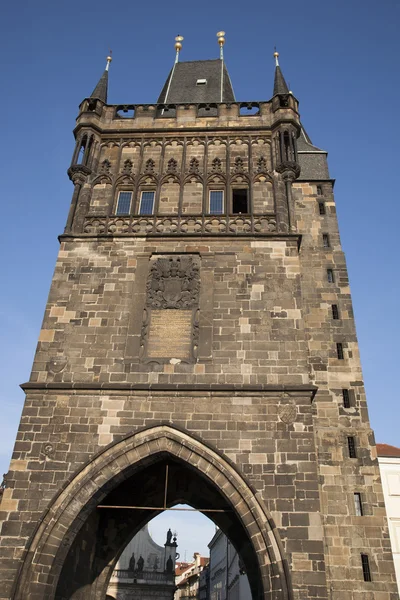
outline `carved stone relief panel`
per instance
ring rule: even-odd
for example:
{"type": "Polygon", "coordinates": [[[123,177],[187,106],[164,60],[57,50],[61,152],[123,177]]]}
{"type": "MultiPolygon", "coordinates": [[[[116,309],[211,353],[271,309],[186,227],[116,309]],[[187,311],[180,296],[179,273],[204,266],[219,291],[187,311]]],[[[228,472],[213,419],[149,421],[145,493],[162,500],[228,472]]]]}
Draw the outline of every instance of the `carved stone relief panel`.
{"type": "Polygon", "coordinates": [[[197,356],[199,331],[200,257],[192,255],[177,256],[175,255],[153,256],[146,287],[146,302],[142,326],[140,350],[140,358],[146,362],[195,362],[197,356]]]}

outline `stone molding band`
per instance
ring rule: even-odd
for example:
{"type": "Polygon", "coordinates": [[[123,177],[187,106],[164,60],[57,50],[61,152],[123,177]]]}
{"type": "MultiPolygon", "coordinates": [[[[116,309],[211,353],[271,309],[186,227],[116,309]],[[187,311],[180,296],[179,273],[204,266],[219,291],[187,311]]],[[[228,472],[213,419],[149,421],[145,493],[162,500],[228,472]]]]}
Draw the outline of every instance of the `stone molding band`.
{"type": "Polygon", "coordinates": [[[54,382],[43,383],[37,382],[26,382],[19,386],[26,392],[37,390],[74,390],[78,391],[82,390],[99,391],[138,391],[185,392],[194,392],[198,391],[211,392],[221,392],[225,394],[228,392],[237,393],[250,393],[254,394],[273,393],[283,393],[291,394],[296,393],[309,394],[312,401],[318,391],[318,387],[314,385],[285,385],[263,384],[160,384],[154,383],[150,384],[120,383],[78,383],[62,382],[58,383],[54,382]]]}

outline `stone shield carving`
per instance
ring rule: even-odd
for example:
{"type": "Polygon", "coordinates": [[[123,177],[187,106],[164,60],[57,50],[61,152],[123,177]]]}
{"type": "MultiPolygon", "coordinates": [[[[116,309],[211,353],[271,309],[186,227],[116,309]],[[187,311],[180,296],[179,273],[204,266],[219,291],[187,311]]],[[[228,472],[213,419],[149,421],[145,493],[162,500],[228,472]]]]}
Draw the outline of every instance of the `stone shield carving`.
{"type": "Polygon", "coordinates": [[[164,257],[156,259],[152,265],[147,285],[147,306],[151,308],[167,308],[182,309],[193,308],[198,305],[199,289],[199,265],[194,257],[182,257],[164,257]]]}
{"type": "Polygon", "coordinates": [[[281,404],[278,408],[278,415],[281,421],[287,424],[291,424],[295,422],[297,415],[297,411],[296,406],[294,401],[289,403],[281,404]]]}
{"type": "Polygon", "coordinates": [[[142,326],[140,348],[140,357],[142,361],[158,363],[169,362],[173,364],[181,362],[196,362],[199,340],[199,310],[200,272],[200,257],[191,255],[165,255],[156,257],[152,262],[147,282],[146,306],[144,312],[142,326]]]}

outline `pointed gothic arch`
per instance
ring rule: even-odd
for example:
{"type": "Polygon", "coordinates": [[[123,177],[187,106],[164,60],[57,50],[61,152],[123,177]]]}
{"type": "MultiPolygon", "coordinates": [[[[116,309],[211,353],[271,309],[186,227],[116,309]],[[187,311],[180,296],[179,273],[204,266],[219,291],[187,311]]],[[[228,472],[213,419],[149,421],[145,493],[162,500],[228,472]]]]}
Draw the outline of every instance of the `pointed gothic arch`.
{"type": "Polygon", "coordinates": [[[108,582],[115,564],[126,543],[147,522],[160,511],[139,512],[120,510],[115,518],[104,516],[109,509],[99,510],[97,506],[124,500],[126,494],[132,493],[132,481],[137,483],[134,503],[148,498],[151,506],[157,506],[155,483],[159,480],[159,470],[167,460],[175,471],[176,490],[171,495],[169,506],[184,501],[197,508],[208,499],[224,512],[215,513],[212,518],[230,538],[234,545],[244,545],[240,552],[246,566],[254,600],[266,600],[278,598],[288,600],[292,598],[290,579],[279,536],[272,519],[256,492],[228,458],[197,437],[170,424],[159,424],[138,431],[106,447],[72,477],[54,500],[40,522],[27,550],[12,598],[18,600],[29,598],[33,590],[44,600],[99,600],[105,598],[108,582]],[[108,528],[114,527],[107,545],[97,538],[101,523],[108,528]],[[190,476],[195,482],[201,481],[202,485],[189,492],[190,476]],[[89,559],[78,552],[81,547],[89,548],[89,559]],[[148,493],[142,486],[145,481],[155,495],[149,498],[148,493]],[[71,565],[81,572],[79,576],[71,570],[71,565]],[[179,479],[179,473],[185,473],[184,479],[179,479]],[[118,530],[119,516],[122,524],[118,530]]]}

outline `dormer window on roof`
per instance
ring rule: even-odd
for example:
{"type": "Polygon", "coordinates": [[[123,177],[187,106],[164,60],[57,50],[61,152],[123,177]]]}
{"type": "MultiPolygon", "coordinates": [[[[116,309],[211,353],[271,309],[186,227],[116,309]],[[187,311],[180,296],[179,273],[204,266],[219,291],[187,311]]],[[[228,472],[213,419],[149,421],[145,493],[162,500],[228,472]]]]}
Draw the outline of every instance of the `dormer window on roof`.
{"type": "Polygon", "coordinates": [[[203,78],[204,79],[197,79],[196,85],[206,85],[207,83],[207,79],[203,78]]]}

